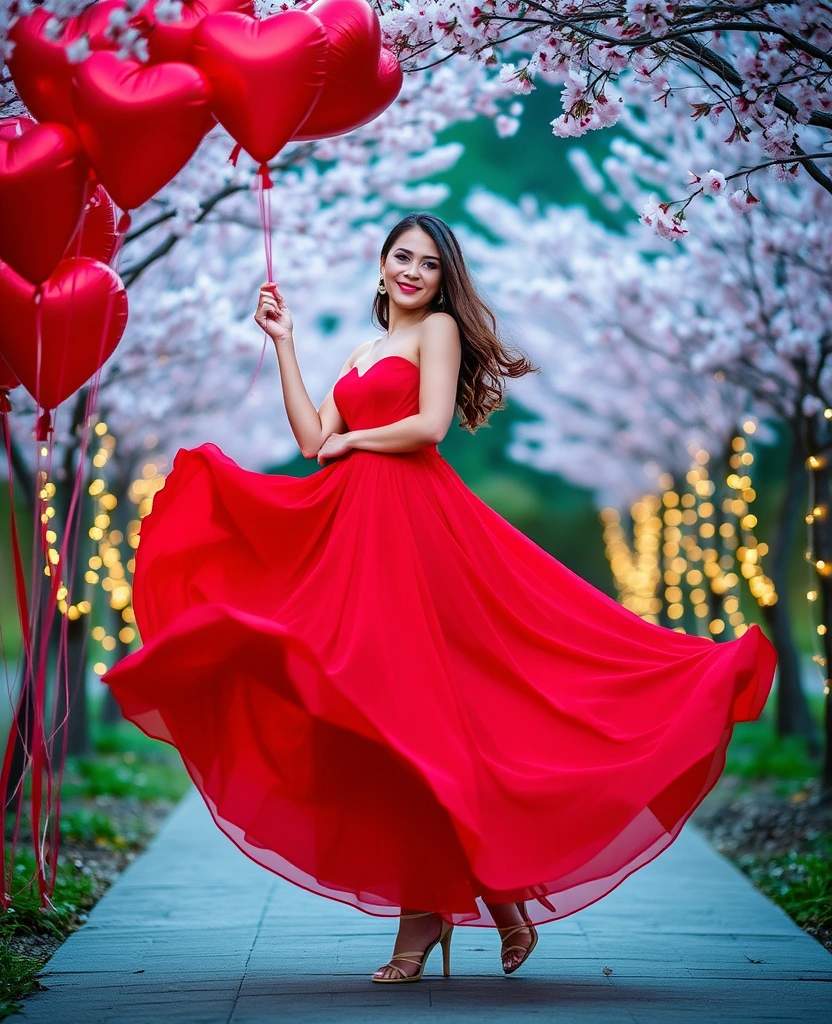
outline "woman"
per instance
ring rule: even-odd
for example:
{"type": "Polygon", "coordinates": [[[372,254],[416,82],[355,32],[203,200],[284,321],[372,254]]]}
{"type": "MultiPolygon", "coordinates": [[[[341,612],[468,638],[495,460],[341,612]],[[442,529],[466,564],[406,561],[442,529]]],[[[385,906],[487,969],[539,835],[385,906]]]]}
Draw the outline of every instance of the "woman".
{"type": "Polygon", "coordinates": [[[374,914],[401,918],[392,957],[371,977],[374,982],[418,981],[430,951],[441,941],[446,976],[454,924],[497,927],[504,973],[516,971],[537,944],[535,925],[570,915],[602,897],[670,844],[721,773],[733,724],[759,716],[771,688],[776,658],[758,626],[724,644],[649,624],[580,578],[500,517],[470,491],[437,451],[456,414],[474,432],[502,402],[502,380],[535,370],[524,357],[512,358],[496,336],[494,319],[471,284],[459,246],[448,226],[430,214],[413,214],[395,227],[382,248],[375,312],[385,334],[354,349],[319,409],[309,399],[297,364],[290,311],[274,285],[263,285],[255,319],[275,342],[287,414],[299,448],[325,468],[306,478],[245,472],[211,443],[180,452],[141,529],[134,581],[134,611],[144,645],[104,675],[128,717],[148,733],[176,746],[219,827],[259,864],[308,889],[374,914]]]}

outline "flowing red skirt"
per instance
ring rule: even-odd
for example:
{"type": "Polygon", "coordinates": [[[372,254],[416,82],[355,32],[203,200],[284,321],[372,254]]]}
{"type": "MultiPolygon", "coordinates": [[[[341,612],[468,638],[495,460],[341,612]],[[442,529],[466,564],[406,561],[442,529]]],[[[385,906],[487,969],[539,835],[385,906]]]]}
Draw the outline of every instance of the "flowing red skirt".
{"type": "Polygon", "coordinates": [[[648,623],[573,573],[476,497],[434,447],[393,456],[356,449],[305,479],[245,471],[212,444],[177,452],[172,471],[142,526],[134,586],[134,610],[144,645],[104,675],[128,718],[148,734],[175,745],[217,824],[250,858],[299,886],[375,915],[396,916],[402,907],[437,910],[457,924],[494,925],[484,902],[524,901],[535,924],[563,917],[596,901],[669,846],[722,771],[734,723],[758,717],[772,688],[775,650],[756,625],[734,641],[719,643],[648,623]]]}

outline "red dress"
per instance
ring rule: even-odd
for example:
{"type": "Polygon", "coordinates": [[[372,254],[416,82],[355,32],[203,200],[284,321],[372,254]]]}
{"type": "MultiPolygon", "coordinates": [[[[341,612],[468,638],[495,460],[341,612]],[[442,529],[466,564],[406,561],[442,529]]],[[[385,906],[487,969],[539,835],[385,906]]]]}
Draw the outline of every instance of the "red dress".
{"type": "MultiPolygon", "coordinates": [[[[103,675],[128,718],[148,734],[175,745],[218,826],[254,861],[306,889],[381,916],[396,916],[402,907],[438,910],[456,924],[494,925],[485,903],[524,900],[535,924],[564,917],[599,899],[666,848],[719,777],[734,723],[757,718],[770,691],[776,662],[774,648],[755,624],[740,639],[719,643],[646,622],[572,572],[474,495],[433,445],[408,454],[353,450],[306,478],[248,472],[209,443],[180,451],[142,526],[134,582],[134,610],[143,645],[103,675]]],[[[337,382],[333,396],[350,429],[373,428],[418,413],[420,370],[404,356],[387,356],[359,375],[355,367],[337,382]]]]}

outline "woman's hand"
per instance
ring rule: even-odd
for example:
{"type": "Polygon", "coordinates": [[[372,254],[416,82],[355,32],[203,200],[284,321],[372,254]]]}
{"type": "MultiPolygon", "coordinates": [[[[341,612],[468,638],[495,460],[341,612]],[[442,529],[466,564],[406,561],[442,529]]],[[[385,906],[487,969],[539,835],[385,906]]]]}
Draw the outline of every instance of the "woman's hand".
{"type": "Polygon", "coordinates": [[[352,449],[352,445],[348,441],[348,434],[331,433],[326,440],[320,449],[317,456],[317,460],[320,465],[323,465],[325,459],[333,459],[345,454],[352,449]]]}
{"type": "Polygon", "coordinates": [[[283,342],[292,338],[293,326],[292,318],[287,306],[276,285],[270,282],[261,286],[259,294],[259,303],[254,318],[258,325],[276,342],[283,342]]]}

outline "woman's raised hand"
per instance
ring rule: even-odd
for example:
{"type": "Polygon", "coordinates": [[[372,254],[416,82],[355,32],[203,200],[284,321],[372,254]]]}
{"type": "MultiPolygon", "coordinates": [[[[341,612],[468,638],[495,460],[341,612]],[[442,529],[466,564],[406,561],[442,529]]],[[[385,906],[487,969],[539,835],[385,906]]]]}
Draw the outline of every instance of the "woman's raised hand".
{"type": "Polygon", "coordinates": [[[262,285],[259,294],[259,303],[254,318],[257,323],[276,343],[292,339],[293,323],[291,315],[285,302],[274,283],[269,282],[262,285]]]}

